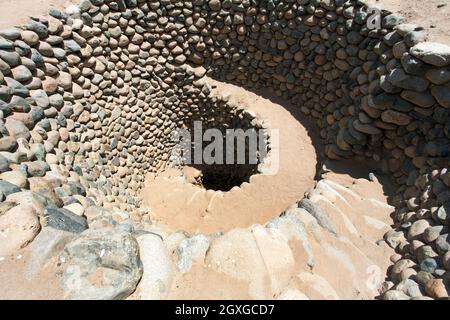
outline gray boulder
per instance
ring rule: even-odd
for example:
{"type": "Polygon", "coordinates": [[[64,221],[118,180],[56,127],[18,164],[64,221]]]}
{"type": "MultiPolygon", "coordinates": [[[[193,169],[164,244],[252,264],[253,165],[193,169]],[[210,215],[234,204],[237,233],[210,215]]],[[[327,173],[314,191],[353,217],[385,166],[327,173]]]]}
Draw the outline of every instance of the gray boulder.
{"type": "Polygon", "coordinates": [[[61,257],[64,267],[63,280],[63,287],[66,298],[75,299],[98,300],[124,299],[134,292],[141,278],[143,270],[139,255],[139,247],[137,241],[128,233],[123,231],[112,229],[87,230],[73,241],[67,244],[61,257]]]}
{"type": "Polygon", "coordinates": [[[183,240],[180,244],[176,249],[177,259],[177,268],[181,273],[185,273],[189,271],[194,261],[204,258],[210,244],[208,238],[203,235],[197,235],[190,238],[183,240]]]}
{"type": "Polygon", "coordinates": [[[450,64],[450,47],[442,44],[430,42],[423,42],[418,44],[410,49],[410,54],[418,58],[427,63],[440,67],[446,66],[450,64]]]}

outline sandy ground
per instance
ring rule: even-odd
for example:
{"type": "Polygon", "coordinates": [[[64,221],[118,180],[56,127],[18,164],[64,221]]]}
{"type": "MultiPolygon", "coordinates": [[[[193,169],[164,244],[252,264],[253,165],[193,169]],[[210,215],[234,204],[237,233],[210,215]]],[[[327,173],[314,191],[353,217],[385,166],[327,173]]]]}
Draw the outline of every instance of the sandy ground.
{"type": "Polygon", "coordinates": [[[368,0],[368,4],[373,4],[379,6],[384,9],[401,15],[405,18],[407,23],[413,23],[426,29],[429,42],[430,41],[439,42],[450,45],[450,0],[368,0]]]}
{"type": "Polygon", "coordinates": [[[29,269],[30,253],[27,247],[17,253],[15,256],[9,257],[4,260],[0,261],[0,300],[59,300],[63,299],[64,295],[63,291],[60,285],[62,271],[58,266],[57,259],[53,258],[47,261],[38,274],[30,274],[29,269]]]}
{"type": "MultiPolygon", "coordinates": [[[[403,15],[408,23],[414,23],[427,29],[427,33],[429,41],[441,42],[450,45],[450,24],[449,20],[450,14],[450,0],[366,0],[370,4],[375,4],[387,10],[403,15]]],[[[0,28],[6,28],[26,22],[29,16],[37,16],[46,13],[49,6],[54,6],[61,9],[70,4],[78,3],[78,0],[0,0],[0,28]]]]}

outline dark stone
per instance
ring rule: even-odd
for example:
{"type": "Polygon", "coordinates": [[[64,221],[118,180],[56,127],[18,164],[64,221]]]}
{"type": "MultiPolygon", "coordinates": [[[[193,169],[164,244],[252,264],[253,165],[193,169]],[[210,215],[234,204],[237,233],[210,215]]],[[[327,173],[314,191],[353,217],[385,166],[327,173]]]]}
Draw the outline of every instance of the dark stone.
{"type": "Polygon", "coordinates": [[[40,39],[44,39],[47,37],[48,33],[48,27],[43,24],[37,21],[33,20],[31,20],[26,26],[28,30],[34,31],[38,35],[40,39]]]}
{"type": "Polygon", "coordinates": [[[7,77],[5,77],[5,80],[7,84],[10,89],[12,95],[16,95],[25,98],[28,96],[29,92],[29,90],[23,85],[19,82],[11,78],[7,77]]]}
{"type": "Polygon", "coordinates": [[[402,56],[401,61],[403,67],[408,74],[419,75],[423,74],[423,69],[424,63],[420,60],[408,54],[406,54],[402,56]]]}
{"type": "Polygon", "coordinates": [[[2,38],[0,38],[0,49],[6,50],[13,49],[14,47],[13,43],[12,42],[2,38]]]}
{"type": "Polygon", "coordinates": [[[21,40],[16,40],[14,44],[15,44],[15,51],[21,56],[29,56],[29,55],[31,51],[31,47],[23,41],[21,40]]]}
{"type": "Polygon", "coordinates": [[[44,109],[40,107],[36,106],[37,107],[32,107],[31,112],[32,113],[30,113],[34,123],[36,123],[38,122],[45,117],[44,113],[44,109]]]}
{"type": "Polygon", "coordinates": [[[426,78],[433,83],[439,85],[445,84],[449,82],[450,82],[450,71],[444,68],[440,69],[432,69],[426,72],[426,78]]]}
{"type": "Polygon", "coordinates": [[[410,90],[421,92],[425,91],[428,87],[429,83],[426,79],[419,77],[407,75],[401,68],[397,68],[392,70],[388,76],[388,81],[394,85],[401,88],[405,89],[410,90]]]}
{"type": "Polygon", "coordinates": [[[61,11],[53,7],[50,7],[49,11],[48,9],[48,14],[53,17],[57,19],[62,19],[64,15],[63,14],[61,11]]]}
{"type": "Polygon", "coordinates": [[[5,86],[0,86],[0,109],[4,112],[8,113],[10,112],[9,108],[9,104],[8,104],[3,101],[7,101],[9,100],[11,95],[11,91],[9,87],[5,86]]]}
{"type": "Polygon", "coordinates": [[[9,104],[12,111],[19,112],[28,113],[31,109],[30,105],[27,100],[22,97],[17,96],[13,96],[9,104]]]}
{"type": "Polygon", "coordinates": [[[51,208],[47,208],[44,212],[44,225],[56,229],[74,233],[80,233],[87,229],[88,227],[86,219],[82,217],[76,215],[70,211],[63,208],[57,209],[51,208]]]}
{"type": "Polygon", "coordinates": [[[10,51],[0,50],[0,58],[7,63],[10,67],[14,67],[20,64],[20,56],[17,52],[13,51],[10,51]]]}
{"type": "Polygon", "coordinates": [[[436,104],[436,102],[434,98],[428,91],[421,93],[415,91],[405,90],[404,90],[401,95],[402,98],[414,104],[423,108],[429,108],[436,104]]]}
{"type": "Polygon", "coordinates": [[[64,43],[64,47],[67,52],[72,53],[80,52],[81,48],[79,44],[73,40],[65,40],[64,43]]]}
{"type": "Polygon", "coordinates": [[[6,29],[0,30],[0,36],[6,39],[10,40],[14,40],[18,39],[21,35],[19,30],[14,28],[9,28],[11,29],[6,29]]]}
{"type": "Polygon", "coordinates": [[[450,109],[450,90],[448,87],[444,86],[436,86],[431,89],[431,93],[441,106],[445,107],[450,109]]]}
{"type": "Polygon", "coordinates": [[[32,48],[31,51],[31,57],[30,57],[32,61],[37,65],[35,66],[41,67],[45,66],[45,64],[44,59],[40,53],[37,49],[32,48]]]}
{"type": "Polygon", "coordinates": [[[438,265],[435,259],[431,258],[427,258],[420,263],[420,270],[429,273],[435,273],[433,272],[437,269],[438,265]]]}
{"type": "Polygon", "coordinates": [[[13,184],[3,180],[0,180],[0,192],[6,196],[7,196],[14,193],[20,192],[21,190],[19,187],[13,184]]]}
{"type": "Polygon", "coordinates": [[[347,39],[350,44],[358,44],[362,41],[363,37],[362,36],[359,32],[353,31],[347,35],[347,39]]]}
{"type": "Polygon", "coordinates": [[[421,42],[425,40],[425,33],[422,31],[410,31],[412,32],[408,32],[404,37],[404,40],[406,44],[410,47],[412,47],[421,42]]]}
{"type": "Polygon", "coordinates": [[[397,98],[397,95],[385,93],[382,93],[375,96],[371,96],[370,99],[371,104],[376,108],[380,110],[384,110],[390,108],[395,102],[397,98]]]}
{"type": "Polygon", "coordinates": [[[435,243],[437,249],[440,254],[444,254],[448,251],[450,251],[450,234],[443,234],[437,238],[435,243]]]}

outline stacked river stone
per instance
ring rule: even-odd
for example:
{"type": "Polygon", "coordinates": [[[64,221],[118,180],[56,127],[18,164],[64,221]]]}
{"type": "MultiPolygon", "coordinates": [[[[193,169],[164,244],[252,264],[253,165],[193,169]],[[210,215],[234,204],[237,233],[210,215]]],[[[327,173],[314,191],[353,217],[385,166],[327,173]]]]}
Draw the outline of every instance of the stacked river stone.
{"type": "MultiPolygon", "coordinates": [[[[111,225],[127,233],[150,222],[150,217],[139,205],[138,193],[143,186],[145,173],[159,172],[170,164],[171,134],[176,128],[190,128],[194,120],[208,121],[213,126],[256,127],[254,117],[222,98],[212,96],[211,89],[203,79],[205,75],[243,86],[251,90],[264,89],[289,101],[318,123],[329,159],[353,158],[362,160],[370,158],[384,165],[398,187],[393,203],[396,207],[396,226],[384,239],[397,251],[382,294],[386,299],[413,298],[423,294],[433,298],[447,298],[450,285],[450,170],[450,48],[444,45],[424,42],[423,29],[403,22],[401,17],[382,11],[381,28],[373,28],[366,22],[373,17],[363,1],[343,0],[113,0],[84,0],[62,12],[51,7],[48,17],[34,18],[27,24],[0,32],[0,231],[14,227],[21,231],[0,249],[0,255],[9,255],[31,242],[42,230],[49,228],[74,233],[111,225]]],[[[106,297],[126,297],[130,290],[124,289],[106,297]]],[[[126,280],[135,286],[140,276],[138,271],[126,280]]],[[[98,241],[89,232],[84,241],[98,241]]]]}

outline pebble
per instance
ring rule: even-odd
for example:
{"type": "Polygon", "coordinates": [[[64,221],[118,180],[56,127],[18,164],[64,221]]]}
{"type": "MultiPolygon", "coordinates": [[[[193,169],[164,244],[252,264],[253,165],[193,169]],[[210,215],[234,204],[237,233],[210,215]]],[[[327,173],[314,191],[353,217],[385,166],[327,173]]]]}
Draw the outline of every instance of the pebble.
{"type": "Polygon", "coordinates": [[[435,299],[448,298],[448,294],[442,279],[431,279],[426,283],[425,288],[426,291],[429,296],[435,299]]]}
{"type": "Polygon", "coordinates": [[[5,126],[10,136],[15,138],[16,140],[20,138],[23,138],[27,140],[30,138],[30,134],[29,130],[23,123],[23,122],[15,120],[9,117],[6,121],[5,126]]]}
{"type": "Polygon", "coordinates": [[[0,30],[0,36],[6,39],[11,40],[15,40],[19,38],[20,36],[20,31],[17,29],[13,28],[10,28],[6,29],[0,30]]]}
{"type": "Polygon", "coordinates": [[[15,66],[19,65],[20,61],[20,56],[17,52],[11,51],[0,50],[0,59],[1,59],[5,62],[11,67],[15,67],[15,66]]]}
{"type": "Polygon", "coordinates": [[[438,251],[438,252],[443,253],[444,253],[450,250],[450,234],[445,234],[441,235],[436,239],[435,244],[438,251]]]}
{"type": "Polygon", "coordinates": [[[26,188],[28,184],[28,181],[26,175],[22,172],[18,170],[13,170],[15,171],[10,171],[1,173],[0,175],[0,179],[5,181],[11,184],[16,186],[21,189],[26,188]]]}
{"type": "Polygon", "coordinates": [[[21,37],[24,42],[31,46],[33,46],[39,43],[39,37],[35,32],[27,30],[25,30],[21,32],[21,37]]]}
{"type": "Polygon", "coordinates": [[[445,268],[450,271],[450,251],[447,251],[447,253],[443,255],[443,259],[442,259],[443,261],[442,262],[445,268]]]}
{"type": "Polygon", "coordinates": [[[386,292],[383,297],[384,300],[410,300],[411,298],[403,292],[399,290],[390,290],[386,292]]]}
{"type": "Polygon", "coordinates": [[[22,65],[12,69],[11,71],[14,78],[16,80],[23,83],[24,82],[26,82],[32,79],[32,74],[28,68],[22,65]]]}
{"type": "Polygon", "coordinates": [[[17,148],[18,145],[16,140],[14,137],[6,136],[7,137],[0,138],[0,151],[14,152],[17,148]]]}
{"type": "Polygon", "coordinates": [[[430,222],[426,220],[419,220],[415,222],[414,222],[409,229],[408,234],[408,240],[411,241],[415,239],[420,240],[424,239],[423,238],[423,233],[424,233],[426,229],[430,227],[430,222]]]}
{"type": "Polygon", "coordinates": [[[84,214],[84,208],[81,204],[77,203],[74,203],[67,205],[63,208],[70,211],[78,216],[83,216],[84,214]]]}
{"type": "Polygon", "coordinates": [[[443,226],[441,225],[442,226],[438,226],[428,227],[424,232],[423,237],[425,241],[425,242],[430,243],[434,242],[441,234],[449,232],[448,231],[448,227],[443,226]]]}

